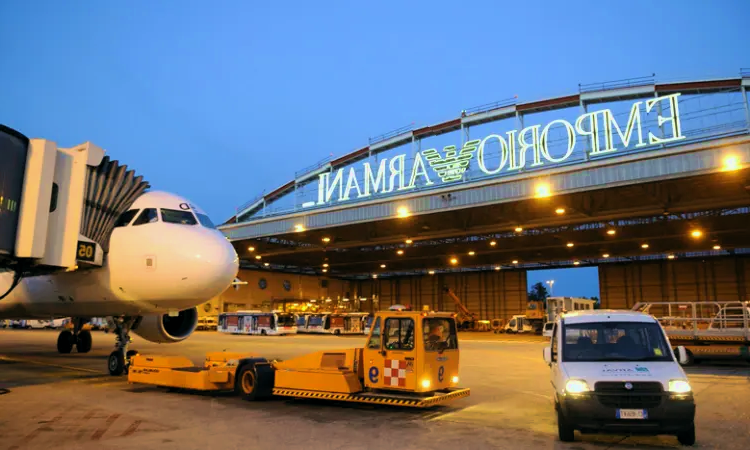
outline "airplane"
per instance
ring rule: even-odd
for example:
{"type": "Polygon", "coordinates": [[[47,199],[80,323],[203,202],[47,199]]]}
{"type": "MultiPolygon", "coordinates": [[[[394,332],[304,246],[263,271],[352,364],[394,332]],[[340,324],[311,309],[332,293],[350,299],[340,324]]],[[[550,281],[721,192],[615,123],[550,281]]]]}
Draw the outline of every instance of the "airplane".
{"type": "Polygon", "coordinates": [[[57,347],[59,353],[68,354],[75,346],[78,353],[88,353],[92,346],[91,332],[82,328],[92,317],[109,317],[114,326],[117,347],[108,357],[108,372],[114,376],[127,372],[127,361],[137,351],[128,349],[131,331],[146,340],[158,343],[170,343],[182,341],[191,335],[197,326],[197,306],[219,295],[235,282],[239,268],[239,257],[231,244],[201,209],[179,195],[160,191],[146,191],[117,220],[110,239],[109,250],[101,267],[87,268],[25,278],[13,289],[14,274],[0,267],[0,293],[10,292],[0,303],[0,319],[45,319],[71,317],[74,326],[59,333],[57,347]]]}

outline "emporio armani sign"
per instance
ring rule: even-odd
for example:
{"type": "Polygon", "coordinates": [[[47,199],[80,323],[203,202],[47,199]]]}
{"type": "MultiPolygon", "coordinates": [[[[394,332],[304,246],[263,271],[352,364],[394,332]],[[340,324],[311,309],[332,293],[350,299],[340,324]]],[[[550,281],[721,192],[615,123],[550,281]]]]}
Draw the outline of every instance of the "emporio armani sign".
{"type": "Polygon", "coordinates": [[[406,155],[402,154],[381,160],[375,170],[370,162],[365,162],[360,170],[352,166],[319,175],[318,196],[317,202],[311,202],[305,206],[322,205],[334,202],[366,198],[376,194],[383,194],[414,189],[418,186],[428,186],[461,181],[474,158],[481,173],[488,176],[499,175],[503,172],[516,172],[526,167],[538,167],[550,163],[561,163],[569,159],[582,141],[588,141],[588,151],[590,156],[609,154],[629,147],[635,142],[634,148],[666,143],[685,139],[681,128],[679,108],[679,93],[633,102],[624,130],[617,121],[613,112],[609,108],[579,115],[574,123],[561,119],[551,121],[544,126],[534,125],[518,130],[508,131],[505,135],[491,134],[482,139],[468,141],[459,150],[454,146],[445,146],[442,156],[435,148],[417,152],[410,167],[406,167],[406,155]],[[553,126],[564,127],[567,135],[567,151],[561,156],[551,156],[547,139],[553,126]],[[642,118],[652,112],[657,104],[657,125],[664,128],[664,137],[658,137],[651,132],[644,133],[642,118]],[[488,161],[499,161],[495,167],[488,167],[488,161]],[[495,155],[490,155],[490,146],[495,155]],[[497,145],[488,146],[496,141],[497,145]]]}

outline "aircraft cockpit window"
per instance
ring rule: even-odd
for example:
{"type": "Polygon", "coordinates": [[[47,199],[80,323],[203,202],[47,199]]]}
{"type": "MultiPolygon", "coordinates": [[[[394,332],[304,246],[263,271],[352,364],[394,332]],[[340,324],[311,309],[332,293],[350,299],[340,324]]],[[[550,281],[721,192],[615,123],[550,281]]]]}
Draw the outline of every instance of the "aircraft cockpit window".
{"type": "Polygon", "coordinates": [[[196,213],[196,214],[201,225],[207,228],[215,229],[216,227],[207,215],[199,213],[196,213]]]}
{"type": "Polygon", "coordinates": [[[132,209],[121,214],[115,223],[114,227],[124,227],[128,225],[140,210],[136,209],[132,209]]]}
{"type": "Polygon", "coordinates": [[[198,223],[195,217],[190,211],[183,211],[177,210],[167,209],[161,208],[162,221],[166,223],[170,223],[188,225],[195,225],[198,223]]]}
{"type": "Polygon", "coordinates": [[[132,225],[134,226],[158,222],[158,216],[156,208],[148,208],[144,209],[133,223],[132,225]]]}

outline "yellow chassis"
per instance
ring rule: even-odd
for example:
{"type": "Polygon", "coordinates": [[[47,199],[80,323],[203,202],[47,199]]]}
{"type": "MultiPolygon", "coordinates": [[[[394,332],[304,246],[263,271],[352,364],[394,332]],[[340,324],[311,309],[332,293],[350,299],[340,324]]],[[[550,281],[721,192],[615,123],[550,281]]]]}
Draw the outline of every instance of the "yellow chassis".
{"type": "Polygon", "coordinates": [[[420,408],[432,407],[445,402],[469,396],[470,392],[470,388],[461,388],[453,389],[447,393],[434,393],[434,395],[427,397],[418,397],[411,395],[398,395],[380,394],[358,393],[352,394],[325,392],[285,389],[278,388],[273,390],[273,395],[298,398],[322,399],[335,401],[385,405],[402,406],[420,408]]]}
{"type": "MultiPolygon", "coordinates": [[[[240,353],[214,352],[207,355],[203,366],[196,366],[186,357],[172,357],[136,355],[131,358],[127,382],[198,391],[234,391],[247,397],[240,383],[236,382],[239,370],[251,361],[268,363],[252,354],[240,353]]],[[[410,393],[385,393],[353,392],[349,393],[282,388],[274,387],[270,392],[274,396],[286,397],[329,400],[333,401],[421,408],[430,407],[471,395],[469,388],[454,388],[446,392],[435,392],[427,396],[410,393]]],[[[304,374],[303,378],[308,379],[308,374],[304,374]]]]}

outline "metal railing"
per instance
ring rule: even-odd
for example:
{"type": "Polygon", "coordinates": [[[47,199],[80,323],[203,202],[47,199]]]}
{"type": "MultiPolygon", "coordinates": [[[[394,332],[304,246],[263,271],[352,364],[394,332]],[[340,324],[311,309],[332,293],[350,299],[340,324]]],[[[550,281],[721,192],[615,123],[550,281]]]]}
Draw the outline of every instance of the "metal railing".
{"type": "Polygon", "coordinates": [[[466,116],[473,115],[493,110],[498,109],[516,104],[518,100],[518,95],[513,97],[509,98],[490,103],[480,105],[465,109],[463,112],[466,116]]]}
{"type": "Polygon", "coordinates": [[[414,129],[414,123],[399,128],[380,135],[373,137],[367,139],[370,145],[381,142],[404,133],[405,133],[414,129]]]}
{"type": "Polygon", "coordinates": [[[703,335],[723,335],[750,338],[750,302],[744,301],[730,301],[728,302],[666,302],[638,303],[633,306],[632,310],[646,313],[651,315],[657,319],[669,334],[688,335],[694,338],[703,335]]]}
{"type": "Polygon", "coordinates": [[[579,83],[579,93],[592,92],[618,89],[651,85],[655,83],[655,73],[650,76],[646,76],[623,79],[611,81],[590,83],[583,84],[579,83]]]}
{"type": "Polygon", "coordinates": [[[330,155],[309,166],[295,172],[295,180],[301,176],[321,168],[326,164],[333,160],[333,156],[331,153],[330,155]]]}

